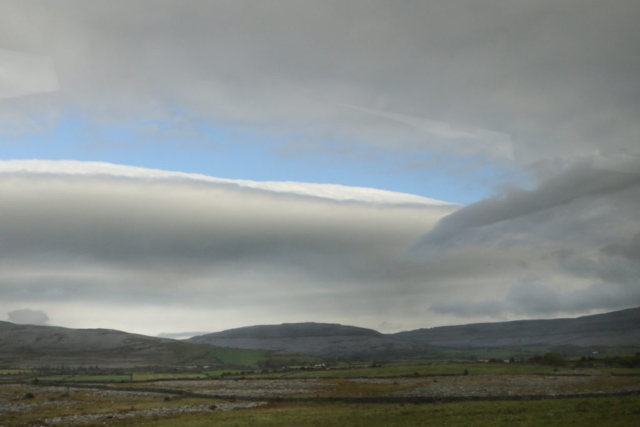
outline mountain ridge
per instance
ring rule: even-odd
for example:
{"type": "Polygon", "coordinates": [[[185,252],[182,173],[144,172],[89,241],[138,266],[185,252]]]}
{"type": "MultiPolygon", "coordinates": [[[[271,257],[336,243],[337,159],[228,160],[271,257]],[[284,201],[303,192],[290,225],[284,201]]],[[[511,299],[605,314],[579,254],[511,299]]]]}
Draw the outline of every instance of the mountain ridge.
{"type": "MultiPolygon", "coordinates": [[[[0,321],[0,364],[19,364],[23,366],[68,365],[133,366],[170,365],[190,364],[219,365],[233,363],[233,357],[242,357],[241,350],[235,355],[227,349],[220,349],[211,345],[193,344],[167,338],[154,337],[111,329],[94,328],[90,329],[77,329],[53,326],[14,324],[10,322],[0,321]]],[[[245,355],[249,354],[250,358],[259,358],[263,352],[256,350],[246,350],[245,355]]]]}
{"type": "Polygon", "coordinates": [[[505,347],[542,345],[586,347],[593,346],[640,346],[640,308],[635,308],[574,318],[521,320],[502,322],[494,322],[424,328],[390,334],[383,334],[371,329],[352,327],[336,324],[323,324],[311,322],[275,325],[259,325],[233,329],[189,338],[188,342],[201,343],[240,348],[274,350],[322,356],[366,356],[397,353],[409,353],[423,351],[425,347],[441,347],[459,349],[470,349],[484,347],[505,347]],[[321,335],[315,334],[316,330],[335,331],[339,333],[321,335]],[[350,331],[349,340],[344,340],[339,331],[350,331]],[[307,333],[303,333],[306,327],[312,328],[307,333]]]}
{"type": "Polygon", "coordinates": [[[510,321],[424,328],[390,334],[383,334],[372,329],[331,323],[304,322],[275,325],[257,325],[196,336],[185,340],[154,337],[111,329],[75,329],[56,326],[22,325],[0,320],[0,362],[35,366],[49,364],[149,365],[194,364],[210,365],[236,363],[239,356],[247,360],[245,351],[253,352],[249,358],[267,357],[265,352],[273,351],[324,357],[371,358],[424,355],[439,349],[470,350],[481,348],[511,348],[531,346],[574,347],[629,347],[640,348],[640,307],[618,311],[572,318],[510,321]]]}
{"type": "Polygon", "coordinates": [[[429,345],[447,347],[500,347],[526,345],[570,345],[579,347],[598,346],[617,346],[640,345],[640,307],[574,318],[520,320],[503,322],[480,323],[419,329],[386,335],[396,339],[422,345],[429,345]]]}

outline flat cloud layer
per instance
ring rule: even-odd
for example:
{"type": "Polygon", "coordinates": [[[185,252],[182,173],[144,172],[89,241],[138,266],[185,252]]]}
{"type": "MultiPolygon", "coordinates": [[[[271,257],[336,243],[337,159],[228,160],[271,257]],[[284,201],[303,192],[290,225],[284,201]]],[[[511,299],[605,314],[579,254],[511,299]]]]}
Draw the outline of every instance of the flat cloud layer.
{"type": "Polygon", "coordinates": [[[640,278],[637,259],[640,187],[637,175],[580,167],[556,177],[551,192],[546,183],[531,191],[518,190],[465,207],[425,200],[415,204],[416,197],[392,193],[387,201],[345,200],[344,195],[354,194],[348,188],[332,199],[316,185],[312,194],[304,194],[305,184],[293,184],[260,188],[250,183],[97,163],[29,161],[0,162],[1,239],[0,256],[3,277],[0,292],[8,309],[38,306],[48,313],[54,323],[70,326],[122,328],[149,333],[167,333],[206,328],[215,330],[251,324],[308,321],[338,322],[376,328],[383,318],[397,330],[471,320],[556,316],[619,309],[640,304],[640,278]],[[572,185],[578,176],[584,187],[572,185]],[[598,184],[588,185],[587,177],[594,178],[598,184]]]}
{"type": "MultiPolygon", "coordinates": [[[[426,203],[395,203],[403,197],[395,192],[386,203],[344,201],[339,194],[335,199],[253,188],[233,183],[180,178],[168,173],[152,179],[153,171],[112,166],[117,173],[104,174],[109,165],[68,162],[3,162],[0,166],[1,223],[0,227],[3,301],[8,307],[43,306],[54,323],[72,326],[102,326],[130,328],[123,319],[128,319],[140,331],[182,331],[196,326],[214,329],[270,321],[329,320],[362,323],[379,310],[391,312],[406,309],[402,295],[420,295],[428,267],[419,262],[401,260],[405,247],[442,216],[456,209],[457,205],[426,203]],[[140,314],[165,308],[165,314],[140,314]],[[198,324],[196,316],[208,320],[198,324]],[[87,173],[94,165],[95,174],[87,173]]],[[[407,194],[409,201],[421,199],[407,194]]]]}
{"type": "Polygon", "coordinates": [[[640,304],[639,270],[637,258],[640,188],[637,175],[615,172],[605,180],[598,176],[602,171],[584,167],[554,178],[562,196],[544,186],[528,192],[518,191],[465,207],[435,203],[427,199],[421,203],[397,203],[404,195],[392,194],[387,202],[356,201],[287,192],[284,183],[278,191],[196,176],[97,163],[0,161],[0,195],[2,199],[0,231],[0,257],[3,276],[0,292],[8,309],[38,306],[50,314],[52,322],[69,326],[121,328],[156,334],[207,328],[215,330],[251,324],[308,321],[338,322],[376,328],[383,318],[397,330],[471,320],[556,316],[619,309],[640,304]],[[599,186],[578,188],[561,182],[573,183],[577,177],[598,177],[599,186]],[[518,209],[510,209],[515,198],[518,209]]]}

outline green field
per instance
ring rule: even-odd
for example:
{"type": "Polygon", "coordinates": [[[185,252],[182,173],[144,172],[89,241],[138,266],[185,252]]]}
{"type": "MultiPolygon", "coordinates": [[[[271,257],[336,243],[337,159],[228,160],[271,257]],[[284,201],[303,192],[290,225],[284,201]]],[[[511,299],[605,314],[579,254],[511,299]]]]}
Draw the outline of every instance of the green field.
{"type": "Polygon", "coordinates": [[[0,375],[12,375],[27,374],[31,372],[29,370],[15,369],[0,369],[0,375]]]}
{"type": "Polygon", "coordinates": [[[259,361],[270,358],[269,352],[261,350],[249,350],[210,346],[211,345],[201,344],[196,345],[179,342],[166,344],[171,353],[171,359],[166,361],[172,364],[185,365],[191,364],[206,365],[228,365],[257,366],[259,361]]]}
{"type": "Polygon", "coordinates": [[[107,374],[101,375],[56,375],[33,377],[41,381],[66,382],[66,381],[83,382],[103,382],[142,381],[156,380],[179,379],[191,379],[206,378],[207,375],[200,373],[157,373],[135,372],[131,374],[119,374],[111,375],[107,374]]]}
{"type": "Polygon", "coordinates": [[[330,377],[352,378],[363,377],[386,377],[413,376],[417,374],[420,376],[435,375],[460,375],[467,371],[469,375],[480,374],[497,374],[518,373],[522,374],[541,373],[554,373],[554,368],[559,372],[572,371],[568,368],[555,368],[548,366],[529,364],[500,364],[478,363],[457,363],[455,364],[442,364],[403,366],[392,366],[376,368],[362,368],[342,370],[344,369],[336,370],[330,369],[318,371],[304,371],[294,373],[286,376],[293,378],[330,377]]]}
{"type": "MultiPolygon", "coordinates": [[[[241,409],[226,412],[206,409],[196,413],[174,413],[166,416],[152,415],[138,415],[127,418],[101,419],[81,425],[99,425],[122,426],[144,425],[160,427],[179,426],[193,427],[214,425],[222,427],[243,426],[356,426],[376,427],[389,426],[513,426],[531,427],[568,426],[600,427],[617,426],[637,426],[640,420],[640,396],[565,399],[536,401],[495,401],[417,404],[307,403],[282,402],[270,403],[255,408],[241,409]]],[[[177,408],[196,405],[221,405],[223,401],[212,399],[153,396],[142,397],[109,395],[103,396],[90,390],[66,392],[62,389],[56,392],[38,392],[37,388],[24,386],[3,389],[1,393],[8,403],[20,405],[26,403],[37,406],[37,410],[26,410],[0,413],[0,424],[6,426],[44,425],[46,419],[83,414],[120,414],[157,408],[177,408]],[[36,394],[26,399],[28,391],[32,391],[36,394]]]]}
{"type": "Polygon", "coordinates": [[[194,379],[201,378],[205,378],[208,376],[204,373],[139,373],[135,372],[133,375],[133,381],[144,381],[155,380],[178,379],[182,379],[189,378],[194,379]]]}
{"type": "Polygon", "coordinates": [[[52,375],[50,376],[37,377],[38,381],[45,381],[62,382],[69,381],[84,382],[82,381],[91,382],[107,382],[122,381],[126,381],[130,380],[131,376],[129,375],[52,375]]]}
{"type": "MultiPolygon", "coordinates": [[[[179,425],[188,427],[209,426],[362,426],[372,427],[401,426],[525,426],[529,427],[568,426],[596,427],[619,426],[636,426],[640,420],[640,397],[623,397],[619,398],[586,399],[522,402],[474,402],[418,405],[408,405],[300,404],[271,404],[261,408],[225,412],[187,415],[172,419],[147,420],[145,424],[159,427],[179,425]]],[[[130,425],[130,423],[114,423],[114,425],[130,425]]]]}

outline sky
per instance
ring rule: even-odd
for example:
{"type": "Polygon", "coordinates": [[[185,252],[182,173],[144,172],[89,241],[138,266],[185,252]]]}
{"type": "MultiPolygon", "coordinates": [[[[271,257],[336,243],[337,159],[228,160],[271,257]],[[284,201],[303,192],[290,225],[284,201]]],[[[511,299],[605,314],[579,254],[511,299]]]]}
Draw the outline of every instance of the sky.
{"type": "Polygon", "coordinates": [[[640,306],[640,26],[640,3],[632,1],[556,0],[471,0],[386,2],[300,1],[54,0],[0,1],[0,320],[81,328],[110,328],[145,334],[180,337],[250,325],[313,321],[348,324],[389,332],[444,325],[535,318],[573,317],[640,306]]]}

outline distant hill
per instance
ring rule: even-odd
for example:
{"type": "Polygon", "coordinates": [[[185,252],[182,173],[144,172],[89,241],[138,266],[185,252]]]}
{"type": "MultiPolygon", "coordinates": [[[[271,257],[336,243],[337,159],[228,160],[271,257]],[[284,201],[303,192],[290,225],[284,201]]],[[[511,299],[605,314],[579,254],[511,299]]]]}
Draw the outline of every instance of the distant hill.
{"type": "Polygon", "coordinates": [[[357,336],[362,337],[385,337],[382,333],[371,329],[337,324],[307,322],[305,323],[287,323],[279,325],[262,325],[245,327],[227,330],[221,332],[213,333],[201,336],[198,338],[211,337],[233,339],[249,338],[258,339],[299,338],[304,337],[325,337],[348,336],[353,337],[357,336]]]}
{"type": "Polygon", "coordinates": [[[414,344],[455,348],[494,347],[506,347],[540,345],[590,347],[597,346],[640,346],[640,307],[610,313],[571,318],[544,320],[528,320],[492,323],[483,323],[422,329],[386,335],[390,338],[414,344]]]}
{"type": "Polygon", "coordinates": [[[640,347],[640,308],[576,318],[483,323],[422,329],[386,335],[371,329],[327,323],[295,323],[246,327],[193,337],[184,341],[153,337],[105,329],[76,329],[48,326],[21,325],[0,321],[0,364],[19,364],[23,366],[66,365],[132,366],[164,365],[256,366],[259,360],[265,360],[273,356],[270,351],[317,356],[357,358],[388,358],[437,355],[439,351],[465,350],[479,348],[498,349],[531,347],[535,346],[592,348],[615,347],[640,347]]]}
{"type": "Polygon", "coordinates": [[[295,323],[276,325],[262,325],[234,329],[189,338],[187,342],[212,344],[218,346],[248,349],[276,350],[280,351],[317,356],[362,357],[410,352],[418,348],[413,344],[388,338],[379,332],[371,329],[334,324],[307,322],[309,323],[295,323]]]}
{"type": "Polygon", "coordinates": [[[17,363],[24,366],[67,365],[130,366],[151,365],[198,364],[206,365],[253,364],[258,360],[265,357],[265,353],[260,351],[235,351],[219,348],[209,345],[197,345],[170,339],[152,337],[106,329],[76,329],[48,326],[21,325],[0,321],[0,362],[17,363]]]}
{"type": "Polygon", "coordinates": [[[543,345],[554,347],[640,347],[640,307],[610,313],[565,319],[535,320],[472,324],[421,329],[385,335],[374,330],[336,324],[314,323],[301,323],[244,327],[190,338],[187,342],[212,344],[219,346],[249,349],[278,350],[287,352],[319,356],[363,357],[390,357],[404,355],[428,354],[434,347],[457,349],[523,347],[543,345]]]}

